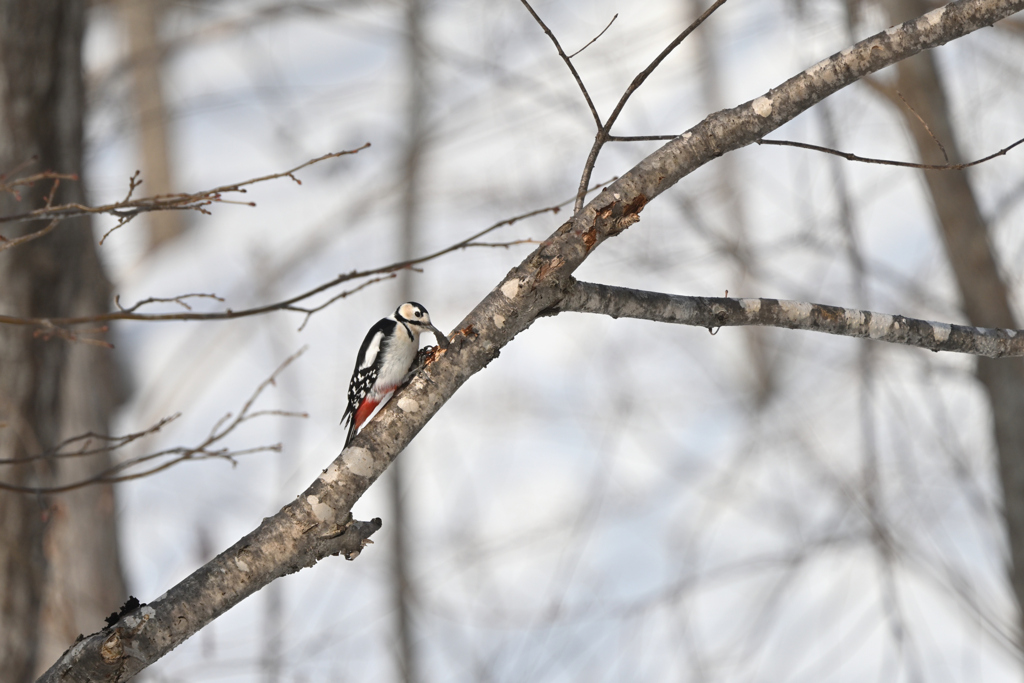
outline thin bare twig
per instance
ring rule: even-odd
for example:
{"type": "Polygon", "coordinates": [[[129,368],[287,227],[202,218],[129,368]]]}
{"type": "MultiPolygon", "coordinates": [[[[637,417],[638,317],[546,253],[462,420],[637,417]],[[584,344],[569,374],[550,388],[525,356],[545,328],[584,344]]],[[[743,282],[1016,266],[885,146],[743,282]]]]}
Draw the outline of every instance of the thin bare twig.
{"type": "Polygon", "coordinates": [[[585,45],[575,52],[567,57],[567,59],[571,59],[578,55],[599,39],[611,26],[618,17],[618,14],[616,13],[605,28],[601,32],[585,45]]]}
{"type": "Polygon", "coordinates": [[[131,313],[144,305],[155,303],[164,303],[171,302],[179,304],[187,310],[191,311],[193,309],[183,300],[187,298],[211,298],[223,303],[226,300],[212,293],[191,293],[168,298],[159,298],[151,297],[140,301],[129,308],[125,308],[120,305],[119,299],[119,295],[115,296],[114,303],[120,311],[127,313],[131,313]]]}
{"type": "Polygon", "coordinates": [[[626,142],[649,141],[664,141],[674,139],[679,136],[671,134],[667,135],[629,136],[607,136],[607,142],[626,142]]]}
{"type": "Polygon", "coordinates": [[[194,210],[209,214],[205,207],[215,203],[235,203],[222,197],[225,193],[246,193],[246,187],[254,184],[284,177],[288,177],[301,184],[294,174],[298,171],[324,160],[357,153],[371,145],[367,143],[355,149],[331,153],[312,159],[289,170],[217,187],[192,194],[182,193],[135,199],[131,199],[131,194],[139,184],[137,172],[131,179],[128,196],[120,202],[98,206],[91,206],[75,203],[44,207],[19,214],[0,216],[0,224],[48,218],[62,218],[90,214],[107,214],[118,218],[120,222],[107,235],[136,216],[146,212],[162,210],[194,210]]]}
{"type": "MultiPolygon", "coordinates": [[[[582,81],[577,77],[578,82],[591,108],[598,128],[593,145],[585,163],[574,205],[574,215],[581,210],[588,186],[599,154],[603,146],[610,139],[610,131],[631,95],[639,88],[668,55],[721,6],[728,0],[717,0],[709,8],[696,19],[665,48],[644,70],[637,75],[626,89],[606,122],[602,125],[598,114],[593,107],[589,95],[583,87],[582,81]]],[[[557,41],[526,1],[522,0],[536,20],[555,43],[557,49],[572,71],[576,75],[575,69],[559,47],[557,41]]]]}
{"type": "Polygon", "coordinates": [[[570,57],[566,55],[552,31],[547,26],[532,7],[527,0],[520,0],[553,43],[559,55],[566,64],[577,83],[584,97],[599,130],[604,129],[598,112],[579,74],[572,63],[570,57]]]}
{"type": "Polygon", "coordinates": [[[371,285],[386,280],[397,278],[397,273],[390,273],[390,274],[374,278],[350,290],[344,291],[332,297],[322,304],[312,308],[305,308],[294,306],[289,306],[285,310],[304,312],[306,315],[297,331],[302,332],[312,315],[339,300],[358,292],[371,285]]]}
{"type": "MultiPolygon", "coordinates": [[[[255,418],[270,415],[293,417],[308,417],[307,413],[278,410],[251,411],[252,406],[267,387],[276,384],[276,379],[288,366],[305,352],[308,347],[303,347],[279,365],[272,374],[259,385],[234,418],[230,412],[223,416],[215,423],[208,436],[198,446],[168,448],[117,463],[90,477],[70,484],[48,487],[19,486],[0,482],[0,490],[32,494],[59,493],[95,484],[108,484],[137,479],[155,474],[187,460],[223,459],[237,465],[236,457],[255,453],[281,450],[281,443],[236,450],[212,447],[234,431],[241,424],[255,418]],[[143,469],[137,470],[140,466],[154,463],[143,469]]],[[[47,453],[20,458],[0,461],[0,465],[17,464],[55,457],[61,458],[83,456],[116,450],[144,436],[154,433],[180,415],[175,414],[140,432],[120,437],[97,435],[91,432],[66,440],[47,453]],[[79,451],[61,452],[65,446],[85,441],[79,451]],[[107,441],[107,446],[91,447],[91,439],[107,441]]]]}
{"type": "Polygon", "coordinates": [[[1024,137],[990,155],[970,162],[955,164],[932,165],[910,162],[861,157],[853,154],[829,148],[811,144],[791,141],[761,139],[757,141],[758,145],[788,146],[834,155],[848,160],[857,162],[927,170],[961,170],[987,162],[997,157],[1006,155],[1009,151],[1024,143],[1024,137]]]}
{"type": "Polygon", "coordinates": [[[0,459],[0,465],[11,465],[24,464],[41,460],[60,459],[87,456],[117,450],[139,439],[157,432],[164,426],[180,417],[182,413],[176,413],[170,416],[163,418],[155,424],[141,431],[122,436],[116,436],[100,434],[91,431],[66,439],[52,448],[40,454],[15,458],[0,459]],[[65,451],[65,448],[81,443],[77,450],[65,451]],[[94,446],[93,441],[101,442],[105,445],[94,446]]]}
{"type": "Polygon", "coordinates": [[[4,238],[0,235],[0,252],[34,240],[49,234],[59,223],[60,219],[55,218],[43,228],[34,232],[12,239],[4,238]]]}
{"type": "MultiPolygon", "coordinates": [[[[310,311],[295,305],[304,300],[349,281],[403,270],[465,248],[480,238],[502,227],[509,226],[521,220],[546,213],[556,213],[574,200],[570,199],[556,205],[530,211],[495,223],[456,243],[432,253],[412,260],[399,262],[366,271],[352,271],[288,299],[274,303],[237,311],[229,309],[219,312],[197,312],[148,314],[136,313],[132,309],[110,312],[93,316],[54,318],[24,318],[0,315],[0,324],[24,325],[44,328],[52,333],[65,327],[91,323],[102,323],[118,320],[149,321],[194,321],[227,320],[253,316],[279,310],[290,310],[305,313],[310,311]]],[[[613,182],[613,178],[605,182],[594,185],[591,190],[597,189],[613,182]]]]}
{"type": "Polygon", "coordinates": [[[911,113],[915,116],[938,147],[947,163],[949,162],[949,158],[945,149],[941,142],[937,138],[923,118],[918,113],[909,103],[899,91],[895,89],[895,93],[911,113]]]}

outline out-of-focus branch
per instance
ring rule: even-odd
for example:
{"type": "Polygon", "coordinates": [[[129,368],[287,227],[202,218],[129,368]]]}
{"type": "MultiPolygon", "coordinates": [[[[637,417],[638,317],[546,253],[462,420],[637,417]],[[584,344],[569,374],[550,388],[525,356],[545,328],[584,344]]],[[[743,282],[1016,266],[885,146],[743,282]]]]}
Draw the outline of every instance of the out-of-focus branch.
{"type": "Polygon", "coordinates": [[[182,413],[175,413],[160,420],[144,430],[121,436],[116,436],[89,432],[68,438],[44,453],[29,456],[14,458],[0,459],[0,466],[13,465],[46,460],[89,456],[105,452],[112,452],[130,444],[142,438],[159,432],[163,427],[179,418],[182,413]],[[68,450],[76,446],[76,450],[68,450]]]}
{"type": "Polygon", "coordinates": [[[45,227],[30,233],[26,234],[14,239],[7,239],[0,236],[0,252],[16,247],[44,236],[52,231],[59,223],[61,219],[52,219],[45,227]]]}
{"type": "Polygon", "coordinates": [[[39,679],[44,683],[99,680],[127,681],[221,614],[274,579],[323,558],[323,539],[332,539],[349,527],[352,507],[414,437],[463,384],[494,360],[501,349],[545,312],[557,307],[574,285],[572,275],[598,245],[635,224],[643,207],[685,176],[726,152],[754,143],[831,94],[865,76],[926,49],[939,46],[1024,9],[1024,0],[962,0],[866,39],[822,61],[752,101],[715,114],[650,155],[577,212],[526,259],[508,273],[456,327],[447,349],[438,349],[432,362],[410,380],[304,492],[248,535],[147,606],[77,643],[39,679]]]}
{"type": "Polygon", "coordinates": [[[827,147],[794,141],[774,140],[758,140],[757,145],[786,146],[820,152],[840,157],[850,161],[873,164],[928,170],[962,170],[979,165],[1005,155],[1010,151],[1024,143],[1024,137],[991,154],[973,161],[962,163],[928,164],[863,157],[827,147]]]}
{"type": "MultiPolygon", "coordinates": [[[[21,318],[13,316],[0,315],[0,324],[24,325],[42,328],[52,334],[67,336],[66,327],[88,324],[104,323],[116,320],[151,321],[196,321],[227,320],[253,316],[281,310],[307,314],[304,324],[311,315],[337,300],[347,297],[369,285],[391,277],[380,277],[336,295],[325,303],[314,307],[304,307],[297,304],[348,281],[405,270],[462,249],[473,247],[506,247],[517,242],[492,244],[477,242],[480,238],[502,227],[512,225],[521,220],[546,213],[556,213],[574,200],[570,199],[557,205],[533,210],[495,223],[454,244],[421,257],[363,271],[352,271],[288,299],[270,304],[235,311],[229,308],[220,312],[194,312],[182,299],[200,297],[224,301],[214,294],[188,294],[165,298],[150,297],[124,309],[115,297],[115,303],[120,310],[94,316],[55,318],[21,318]],[[136,312],[139,307],[154,303],[176,303],[186,308],[188,312],[146,314],[136,312]]],[[[601,188],[616,179],[595,185],[593,189],[601,188]]]]}
{"type": "Polygon", "coordinates": [[[571,61],[570,57],[566,56],[555,36],[532,8],[526,0],[521,0],[536,21],[552,41],[557,51],[572,73],[590,109],[598,128],[592,148],[585,163],[574,205],[574,213],[578,213],[582,208],[585,195],[599,154],[603,146],[610,138],[610,131],[631,96],[646,80],[650,75],[674,49],[720,7],[728,0],[717,0],[669,44],[642,72],[637,75],[626,89],[607,120],[602,124],[601,119],[582,80],[571,61]]]}
{"type": "MultiPolygon", "coordinates": [[[[240,202],[224,198],[225,194],[246,192],[245,187],[262,182],[287,177],[301,184],[294,174],[307,167],[325,160],[357,153],[371,145],[367,143],[358,148],[326,154],[306,162],[286,171],[267,175],[190,194],[183,193],[131,199],[134,190],[141,184],[136,175],[129,180],[129,190],[124,200],[100,206],[89,206],[76,203],[42,207],[23,213],[0,216],[0,223],[11,223],[42,219],[59,219],[88,214],[107,214],[119,218],[119,223],[107,235],[140,214],[152,211],[169,210],[193,210],[208,213],[205,207],[217,203],[243,203],[254,207],[253,202],[240,202]]],[[[20,178],[10,183],[19,183],[20,178]]]]}
{"type": "MultiPolygon", "coordinates": [[[[0,490],[29,494],[58,493],[100,483],[114,483],[142,478],[165,470],[182,462],[212,459],[223,459],[236,464],[235,457],[262,452],[282,450],[280,444],[234,450],[215,446],[245,422],[261,416],[308,417],[306,413],[275,410],[252,411],[252,406],[267,387],[276,384],[277,377],[295,360],[305,352],[305,347],[288,358],[265,380],[259,385],[236,416],[229,413],[220,418],[203,441],[194,447],[175,447],[124,460],[86,479],[55,487],[36,487],[12,485],[0,481],[0,490]]],[[[23,458],[0,460],[0,466],[23,464],[31,461],[85,456],[114,451],[142,438],[155,433],[180,415],[175,414],[142,431],[123,436],[100,435],[88,433],[69,438],[49,452],[23,458]],[[65,450],[77,444],[78,450],[65,450]]]]}
{"type": "Polygon", "coordinates": [[[771,299],[746,299],[686,296],[638,290],[584,282],[575,282],[567,295],[550,313],[574,312],[603,314],[616,318],[625,317],[708,328],[714,332],[720,327],[741,326],[764,326],[813,331],[842,336],[871,339],[937,351],[947,351],[995,358],[1024,356],[1024,331],[983,328],[928,321],[895,315],[806,302],[771,299]]]}

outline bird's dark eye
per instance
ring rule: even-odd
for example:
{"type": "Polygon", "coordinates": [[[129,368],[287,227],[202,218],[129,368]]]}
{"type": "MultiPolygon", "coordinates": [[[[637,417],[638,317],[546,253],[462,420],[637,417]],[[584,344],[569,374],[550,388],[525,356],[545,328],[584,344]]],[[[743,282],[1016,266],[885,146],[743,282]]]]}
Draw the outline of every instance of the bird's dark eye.
{"type": "Polygon", "coordinates": [[[416,317],[422,317],[422,312],[418,310],[415,312],[416,317]]]}

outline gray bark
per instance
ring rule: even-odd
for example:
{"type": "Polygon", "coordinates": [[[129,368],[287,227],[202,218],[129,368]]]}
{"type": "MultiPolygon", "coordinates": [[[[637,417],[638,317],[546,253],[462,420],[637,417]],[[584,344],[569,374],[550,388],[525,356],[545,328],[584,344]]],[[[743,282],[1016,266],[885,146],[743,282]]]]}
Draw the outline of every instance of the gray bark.
{"type": "Polygon", "coordinates": [[[559,304],[547,313],[576,312],[602,314],[615,318],[624,317],[707,328],[715,333],[720,327],[743,326],[763,326],[812,331],[856,338],[863,338],[937,351],[955,352],[990,358],[1024,357],[1024,331],[971,327],[916,319],[903,316],[805,302],[770,299],[745,299],[687,296],[637,290],[576,281],[559,304]]]}
{"type": "MultiPolygon", "coordinates": [[[[78,636],[102,625],[104,616],[117,609],[125,598],[116,537],[113,492],[110,486],[97,486],[53,497],[0,492],[0,669],[8,682],[30,681],[78,636]]],[[[66,0],[8,0],[0,4],[0,172],[8,172],[35,157],[27,172],[48,171],[81,173],[83,98],[81,46],[85,20],[85,2],[66,0]]],[[[40,454],[69,436],[88,431],[107,433],[107,420],[118,394],[111,351],[57,337],[34,336],[30,330],[5,325],[0,331],[0,460],[40,454]]],[[[0,311],[17,316],[50,316],[96,314],[109,307],[109,287],[99,262],[88,218],[78,218],[49,235],[0,254],[0,311]]],[[[80,479],[108,466],[109,456],[95,457],[0,467],[5,482],[26,486],[45,486],[80,479]]],[[[51,184],[43,181],[21,193],[21,201],[10,195],[0,196],[0,216],[41,206],[51,184]]],[[[84,202],[81,183],[64,181],[54,199],[59,202],[84,202]]],[[[5,229],[7,239],[40,229],[38,222],[5,229]]]]}
{"type": "Polygon", "coordinates": [[[1024,9],[1024,0],[965,0],[870,38],[809,68],[761,97],[732,109],[713,114],[683,135],[660,148],[602,192],[505,277],[455,329],[448,349],[439,352],[382,410],[309,488],[258,528],[145,608],[122,617],[116,625],[84,639],[51,667],[43,681],[125,680],[152,663],[219,615],[277,577],[325,557],[324,540],[348,520],[352,506],[459,387],[496,357],[502,348],[539,316],[557,306],[573,285],[572,274],[598,245],[636,223],[644,206],[689,173],[725,153],[754,142],[844,86],[925,49],[938,46],[1024,9]]]}

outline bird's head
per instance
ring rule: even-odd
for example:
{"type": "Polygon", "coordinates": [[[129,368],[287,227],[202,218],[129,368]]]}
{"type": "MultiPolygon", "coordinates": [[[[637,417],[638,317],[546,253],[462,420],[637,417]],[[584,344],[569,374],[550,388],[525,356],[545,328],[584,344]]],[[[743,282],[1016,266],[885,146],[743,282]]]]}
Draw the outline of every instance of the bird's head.
{"type": "Polygon", "coordinates": [[[412,327],[416,329],[420,332],[428,330],[432,331],[442,347],[447,346],[447,340],[441,332],[432,324],[429,313],[423,305],[415,302],[407,302],[398,307],[394,315],[396,320],[412,327]]]}

